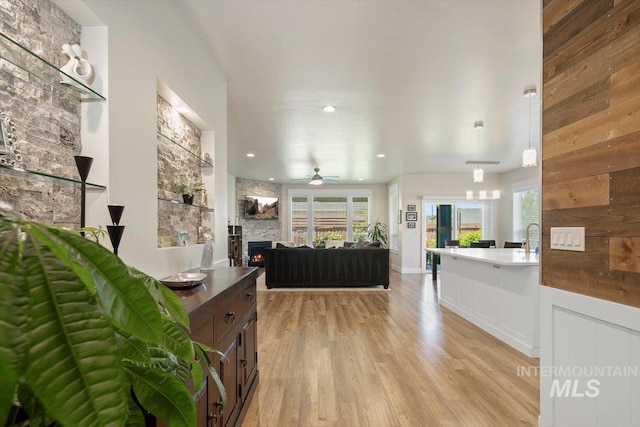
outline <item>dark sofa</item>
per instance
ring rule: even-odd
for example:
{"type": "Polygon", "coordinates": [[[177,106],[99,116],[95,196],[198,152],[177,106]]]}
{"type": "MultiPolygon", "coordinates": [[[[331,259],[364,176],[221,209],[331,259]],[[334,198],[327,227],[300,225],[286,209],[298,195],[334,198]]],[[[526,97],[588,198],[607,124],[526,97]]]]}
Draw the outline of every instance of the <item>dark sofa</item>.
{"type": "Polygon", "coordinates": [[[363,248],[339,248],[323,249],[301,248],[287,248],[265,249],[265,272],[267,288],[278,287],[359,287],[379,285],[383,285],[385,289],[389,287],[389,250],[384,248],[367,247],[363,248]]]}

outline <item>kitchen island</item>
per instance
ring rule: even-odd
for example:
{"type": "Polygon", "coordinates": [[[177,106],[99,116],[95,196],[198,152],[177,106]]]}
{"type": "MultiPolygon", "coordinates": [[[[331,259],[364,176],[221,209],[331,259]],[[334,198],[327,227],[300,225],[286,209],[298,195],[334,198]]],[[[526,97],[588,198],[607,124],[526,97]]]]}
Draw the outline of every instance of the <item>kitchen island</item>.
{"type": "Polygon", "coordinates": [[[498,249],[458,248],[436,249],[426,249],[440,256],[441,268],[438,296],[440,304],[530,357],[539,357],[539,259],[534,253],[526,254],[520,249],[498,249]]]}

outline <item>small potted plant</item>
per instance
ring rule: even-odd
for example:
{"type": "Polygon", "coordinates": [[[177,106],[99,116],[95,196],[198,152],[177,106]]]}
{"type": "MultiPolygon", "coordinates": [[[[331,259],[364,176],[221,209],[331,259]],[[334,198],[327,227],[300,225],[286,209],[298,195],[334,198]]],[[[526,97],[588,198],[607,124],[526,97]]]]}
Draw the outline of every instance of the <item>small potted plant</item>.
{"type": "Polygon", "coordinates": [[[193,202],[194,196],[193,191],[184,178],[182,178],[179,184],[176,185],[176,190],[177,192],[182,194],[184,204],[189,204],[189,205],[193,204],[193,202]]]}

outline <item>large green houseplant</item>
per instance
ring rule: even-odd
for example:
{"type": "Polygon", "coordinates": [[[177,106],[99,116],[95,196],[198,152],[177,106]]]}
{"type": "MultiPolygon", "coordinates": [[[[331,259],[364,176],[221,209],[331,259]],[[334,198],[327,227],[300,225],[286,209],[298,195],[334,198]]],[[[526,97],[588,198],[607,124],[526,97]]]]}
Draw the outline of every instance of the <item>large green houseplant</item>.
{"type": "Polygon", "coordinates": [[[179,298],[153,278],[127,266],[116,256],[100,245],[72,232],[17,218],[5,206],[0,206],[0,425],[9,426],[19,425],[106,426],[144,425],[144,412],[149,412],[172,426],[192,426],[196,424],[195,405],[186,383],[191,378],[197,390],[204,381],[203,364],[220,388],[225,402],[224,388],[207,355],[212,349],[191,340],[188,335],[189,320],[179,298]]]}
{"type": "Polygon", "coordinates": [[[379,221],[374,222],[369,224],[367,230],[367,234],[369,241],[374,242],[381,242],[386,247],[388,238],[387,229],[387,225],[379,221]]]}

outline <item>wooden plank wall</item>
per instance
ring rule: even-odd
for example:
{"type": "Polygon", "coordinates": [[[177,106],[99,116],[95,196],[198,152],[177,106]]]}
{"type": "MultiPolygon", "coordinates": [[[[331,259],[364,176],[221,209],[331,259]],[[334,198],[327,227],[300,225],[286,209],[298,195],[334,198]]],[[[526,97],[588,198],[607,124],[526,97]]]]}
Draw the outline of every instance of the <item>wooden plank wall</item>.
{"type": "Polygon", "coordinates": [[[545,285],[640,308],[640,0],[544,0],[543,5],[543,30],[542,203],[543,249],[541,262],[542,281],[545,285]],[[586,252],[550,251],[549,242],[551,226],[584,226],[586,234],[586,252]]]}

